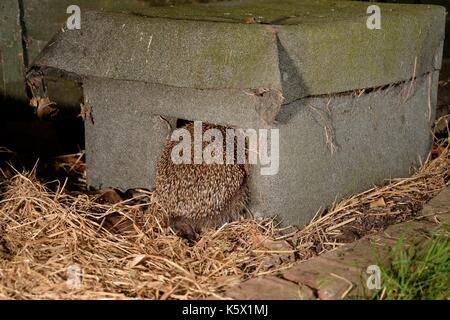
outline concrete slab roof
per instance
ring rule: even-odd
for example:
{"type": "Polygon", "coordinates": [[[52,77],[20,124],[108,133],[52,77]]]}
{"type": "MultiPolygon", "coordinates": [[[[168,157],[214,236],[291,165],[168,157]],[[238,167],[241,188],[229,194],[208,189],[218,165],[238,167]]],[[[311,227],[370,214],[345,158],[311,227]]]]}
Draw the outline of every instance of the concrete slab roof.
{"type": "Polygon", "coordinates": [[[350,90],[375,87],[407,80],[414,75],[420,75],[440,68],[445,24],[445,8],[437,6],[415,5],[378,4],[382,11],[382,29],[372,31],[366,27],[368,3],[352,1],[303,0],[263,1],[248,0],[231,2],[142,9],[140,13],[131,14],[88,12],[83,13],[81,30],[63,30],[49,43],[35,62],[34,67],[43,70],[57,70],[82,77],[88,76],[153,83],[177,87],[204,89],[242,89],[262,87],[281,91],[288,101],[306,96],[342,92],[350,90]]]}

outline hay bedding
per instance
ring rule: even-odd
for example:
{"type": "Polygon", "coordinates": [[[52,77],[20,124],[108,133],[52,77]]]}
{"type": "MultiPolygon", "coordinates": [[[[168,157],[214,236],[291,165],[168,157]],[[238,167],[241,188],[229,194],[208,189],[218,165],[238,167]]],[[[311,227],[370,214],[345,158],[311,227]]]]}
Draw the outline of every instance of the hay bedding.
{"type": "MultiPolygon", "coordinates": [[[[123,200],[111,191],[93,193],[68,191],[65,182],[52,188],[35,178],[35,172],[0,172],[0,298],[15,299],[99,299],[104,298],[123,299],[138,298],[161,299],[194,299],[212,297],[221,298],[225,287],[262,274],[274,274],[290,266],[296,261],[307,259],[359,238],[366,234],[380,230],[390,224],[413,218],[426,201],[439,192],[449,181],[450,152],[448,146],[436,144],[433,150],[433,160],[428,161],[413,177],[393,180],[384,186],[377,187],[337,203],[327,212],[319,212],[311,224],[300,230],[292,228],[279,229],[273,219],[246,219],[226,225],[218,230],[212,230],[193,243],[181,239],[164,226],[165,216],[149,216],[148,194],[123,200]],[[67,285],[68,266],[79,265],[81,272],[81,288],[70,289],[67,285]],[[103,202],[118,202],[111,205],[103,202]]],[[[73,169],[82,157],[78,157],[66,167],[73,169]]]]}

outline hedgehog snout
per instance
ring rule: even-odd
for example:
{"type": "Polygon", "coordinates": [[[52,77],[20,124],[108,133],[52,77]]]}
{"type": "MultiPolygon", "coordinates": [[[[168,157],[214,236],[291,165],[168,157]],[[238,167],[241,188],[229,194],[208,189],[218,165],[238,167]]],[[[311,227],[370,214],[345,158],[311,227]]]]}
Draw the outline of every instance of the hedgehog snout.
{"type": "Polygon", "coordinates": [[[191,223],[187,219],[183,217],[170,215],[169,218],[169,225],[172,229],[177,235],[190,241],[193,241],[197,239],[199,235],[197,231],[196,231],[191,223]]]}

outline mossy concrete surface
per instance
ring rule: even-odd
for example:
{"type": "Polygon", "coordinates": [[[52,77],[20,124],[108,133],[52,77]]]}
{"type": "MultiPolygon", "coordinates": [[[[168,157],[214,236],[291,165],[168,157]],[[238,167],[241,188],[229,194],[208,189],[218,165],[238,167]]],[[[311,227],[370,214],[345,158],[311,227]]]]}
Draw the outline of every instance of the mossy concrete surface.
{"type": "Polygon", "coordinates": [[[31,63],[45,46],[54,34],[60,30],[69,16],[66,11],[70,5],[75,4],[79,6],[82,12],[90,10],[120,12],[128,12],[133,11],[138,12],[152,5],[152,1],[129,0],[125,1],[121,0],[78,0],[74,2],[73,0],[49,0],[45,1],[37,0],[28,0],[23,1],[24,21],[24,25],[26,29],[27,43],[26,45],[29,57],[31,63]]]}
{"type": "Polygon", "coordinates": [[[61,32],[55,40],[44,50],[42,56],[35,62],[38,66],[55,68],[83,76],[93,76],[111,79],[139,81],[179,87],[207,89],[273,87],[281,90],[278,71],[277,52],[273,35],[259,25],[246,25],[151,18],[145,18],[131,15],[106,13],[90,13],[83,15],[83,29],[61,32]]]}
{"type": "MultiPolygon", "coordinates": [[[[187,1],[173,0],[169,3],[175,3],[174,7],[167,6],[167,1],[149,0],[145,1],[135,0],[126,1],[112,0],[78,0],[77,4],[83,12],[94,10],[105,12],[121,12],[150,17],[165,17],[186,20],[203,20],[242,23],[253,17],[256,23],[279,25],[290,25],[327,22],[345,19],[355,20],[359,18],[363,23],[366,18],[365,9],[369,2],[329,1],[323,0],[295,1],[291,0],[282,2],[276,1],[227,1],[216,3],[198,3],[191,5],[178,5],[187,1]]],[[[33,62],[51,38],[63,25],[68,16],[66,8],[73,3],[69,0],[50,0],[46,1],[34,0],[22,1],[23,9],[22,31],[20,27],[18,1],[6,0],[0,4],[1,20],[0,44],[2,59],[0,63],[0,70],[3,75],[0,80],[1,95],[14,99],[25,100],[26,98],[23,74],[24,65],[33,62]],[[24,37],[24,57],[20,56],[22,52],[21,31],[24,37]]],[[[383,40],[385,31],[359,36],[355,44],[362,39],[373,44],[369,52],[373,52],[370,59],[376,60],[366,65],[342,63],[342,71],[350,65],[350,69],[361,69],[364,74],[368,68],[372,72],[378,68],[381,75],[387,70],[393,73],[397,71],[383,64],[387,61],[379,56],[386,55],[371,37],[378,34],[383,40]]],[[[315,93],[314,87],[328,81],[329,76],[320,78],[321,74],[327,74],[332,64],[325,63],[324,68],[306,73],[304,91],[311,87],[311,94],[315,93]],[[318,74],[319,78],[310,85],[308,75],[318,74]]],[[[421,30],[422,40],[411,42],[398,52],[410,52],[403,59],[404,74],[410,73],[416,57],[411,58],[412,53],[420,47],[426,37],[427,28],[421,30]]],[[[398,9],[407,16],[414,13],[398,5],[382,4],[382,17],[388,16],[391,9],[394,16],[398,9]]],[[[434,4],[449,7],[448,0],[393,0],[388,2],[434,4]]],[[[322,50],[332,56],[335,48],[333,44],[325,42],[322,50]]],[[[413,37],[413,29],[403,25],[398,31],[413,37]]],[[[429,61],[429,54],[423,58],[420,53],[418,60],[419,72],[421,63],[429,61]]],[[[341,47],[346,47],[352,36],[350,32],[348,37],[341,47]]],[[[397,44],[388,47],[387,51],[397,51],[397,44]]],[[[67,101],[59,101],[56,97],[59,107],[64,107],[67,101]]],[[[78,97],[68,104],[78,106],[78,97]]],[[[316,47],[312,47],[310,53],[315,58],[316,47]]],[[[302,67],[302,60],[293,60],[298,66],[302,67]]],[[[320,59],[326,62],[328,58],[325,53],[320,59]]],[[[425,5],[412,10],[425,10],[425,5]]],[[[422,12],[423,21],[427,19],[426,13],[422,12]]],[[[342,80],[336,91],[346,82],[342,80]]],[[[63,86],[60,91],[71,90],[63,86]]],[[[334,30],[331,25],[326,32],[334,30]]],[[[354,54],[359,54],[358,50],[353,50],[354,54]]],[[[380,82],[375,77],[373,83],[380,82]]],[[[447,40],[446,52],[449,53],[447,40]]],[[[338,46],[336,55],[340,54],[338,46]]],[[[345,76],[345,71],[339,74],[345,76]]],[[[431,11],[439,10],[434,7],[431,11]]],[[[362,51],[364,56],[369,54],[362,51]]],[[[354,76],[351,72],[348,77],[354,76]]],[[[413,22],[419,17],[414,17],[413,22]]],[[[408,44],[408,38],[404,42],[408,44]]]]}
{"type": "Polygon", "coordinates": [[[24,67],[20,21],[19,12],[18,1],[12,0],[2,0],[0,3],[0,98],[4,98],[7,97],[14,100],[25,101],[25,96],[24,67]]]}
{"type": "Polygon", "coordinates": [[[64,30],[50,43],[36,62],[36,66],[56,68],[81,75],[164,84],[170,86],[209,89],[240,89],[262,87],[284,91],[286,97],[294,99],[305,96],[341,92],[349,90],[374,87],[406,80],[414,76],[440,69],[445,22],[445,8],[436,6],[380,4],[382,12],[382,30],[368,30],[367,25],[366,3],[346,1],[288,1],[278,2],[266,1],[262,2],[239,2],[239,6],[229,2],[216,4],[204,5],[205,11],[199,11],[199,5],[145,10],[140,16],[109,13],[87,13],[82,16],[83,26],[81,30],[64,30]],[[247,24],[241,18],[246,15],[253,15],[263,22],[247,24]],[[149,10],[155,16],[162,16],[168,19],[150,18],[144,14],[149,10]]]}

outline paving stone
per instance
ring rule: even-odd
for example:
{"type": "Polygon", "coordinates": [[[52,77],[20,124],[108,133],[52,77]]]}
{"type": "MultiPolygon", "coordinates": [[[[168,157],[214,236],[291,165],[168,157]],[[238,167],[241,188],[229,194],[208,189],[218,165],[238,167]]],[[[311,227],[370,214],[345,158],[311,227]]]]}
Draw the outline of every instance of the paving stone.
{"type": "Polygon", "coordinates": [[[450,186],[448,186],[435,197],[426,204],[424,206],[422,211],[422,215],[427,216],[438,216],[438,218],[441,223],[445,223],[450,224],[450,186]]]}
{"type": "Polygon", "coordinates": [[[287,281],[273,276],[267,276],[265,277],[253,278],[227,290],[226,295],[232,298],[240,300],[297,300],[314,299],[315,297],[312,290],[306,286],[287,281]]]}
{"type": "Polygon", "coordinates": [[[383,236],[391,240],[398,241],[404,238],[404,242],[408,244],[413,244],[421,242],[425,239],[429,239],[432,232],[439,226],[435,223],[427,220],[416,220],[410,221],[403,223],[392,225],[387,228],[382,232],[383,236]]]}
{"type": "Polygon", "coordinates": [[[423,241],[428,239],[427,235],[435,226],[436,224],[413,221],[395,225],[395,227],[389,230],[389,237],[384,233],[377,237],[364,238],[353,243],[304,262],[300,262],[295,266],[283,273],[284,278],[291,281],[305,284],[317,291],[317,296],[321,299],[340,299],[344,297],[359,296],[365,295],[369,290],[366,285],[368,277],[367,268],[372,265],[380,266],[389,262],[389,255],[391,248],[396,242],[401,235],[405,237],[405,245],[409,245],[423,241]]]}
{"type": "MultiPolygon", "coordinates": [[[[294,267],[283,273],[283,277],[291,281],[305,284],[317,290],[319,298],[340,298],[348,289],[339,277],[344,278],[355,286],[347,294],[352,295],[359,295],[369,292],[365,285],[368,276],[366,272],[368,265],[382,265],[388,263],[392,246],[398,243],[398,239],[403,239],[403,245],[408,246],[421,243],[428,240],[439,225],[428,220],[414,220],[389,226],[386,230],[378,234],[369,236],[330,252],[304,262],[300,262],[294,267]],[[329,276],[334,273],[334,279],[329,276]]],[[[421,215],[435,214],[439,220],[446,220],[442,217],[447,217],[450,206],[450,187],[447,187],[428,203],[423,208],[421,215]]]]}
{"type": "MultiPolygon", "coordinates": [[[[367,268],[372,265],[384,265],[389,262],[391,247],[397,243],[399,238],[404,238],[404,246],[422,243],[428,240],[435,229],[439,227],[439,224],[424,220],[414,220],[390,226],[383,232],[365,237],[353,243],[348,244],[335,250],[296,264],[281,274],[283,279],[270,277],[251,279],[240,285],[235,286],[227,290],[227,295],[239,299],[251,299],[255,297],[259,297],[271,299],[272,295],[266,295],[270,292],[281,299],[286,297],[280,292],[288,292],[287,296],[291,297],[296,293],[292,283],[298,284],[301,288],[305,288],[307,293],[303,298],[337,299],[366,296],[372,292],[367,288],[368,277],[367,268]]],[[[441,209],[448,209],[450,205],[450,187],[447,187],[426,205],[423,212],[434,213],[440,218],[447,213],[441,209]]]]}
{"type": "Polygon", "coordinates": [[[340,263],[330,260],[325,257],[320,256],[301,263],[300,263],[283,273],[283,278],[298,283],[304,284],[315,290],[319,299],[339,299],[346,294],[353,293],[354,288],[362,281],[359,268],[355,268],[351,266],[346,266],[340,263]]]}
{"type": "Polygon", "coordinates": [[[386,262],[387,255],[393,242],[391,241],[386,242],[384,238],[377,242],[367,238],[365,238],[350,244],[348,244],[336,250],[323,254],[322,257],[326,259],[360,271],[364,273],[368,266],[386,262]]]}

